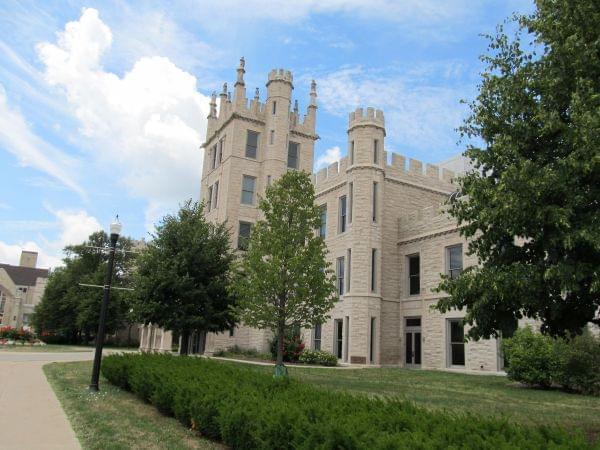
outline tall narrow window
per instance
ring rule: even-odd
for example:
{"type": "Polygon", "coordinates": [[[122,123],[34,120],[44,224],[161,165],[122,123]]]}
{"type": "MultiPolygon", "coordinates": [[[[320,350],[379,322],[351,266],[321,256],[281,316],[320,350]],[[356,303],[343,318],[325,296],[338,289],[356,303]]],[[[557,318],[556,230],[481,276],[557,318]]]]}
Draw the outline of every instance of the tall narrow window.
{"type": "Polygon", "coordinates": [[[373,145],[373,160],[374,164],[378,164],[379,162],[379,141],[376,139],[375,138],[373,145]]]}
{"type": "Polygon", "coordinates": [[[370,328],[369,351],[369,359],[371,363],[375,363],[375,351],[376,329],[376,319],[375,317],[371,317],[370,324],[370,328]]]}
{"type": "Polygon", "coordinates": [[[271,186],[271,182],[272,178],[271,175],[268,175],[267,178],[267,186],[271,186]]]}
{"type": "Polygon", "coordinates": [[[326,235],[327,225],[327,205],[325,204],[320,207],[320,221],[319,236],[324,239],[325,239],[326,235]]]}
{"type": "Polygon", "coordinates": [[[322,325],[320,324],[316,324],[314,330],[313,345],[313,349],[316,350],[321,350],[321,343],[322,325]]]}
{"type": "Polygon", "coordinates": [[[339,233],[342,233],[346,231],[347,210],[346,197],[345,195],[339,198],[339,233]]]}
{"type": "Polygon", "coordinates": [[[349,196],[348,215],[348,223],[352,223],[353,215],[353,182],[349,183],[349,196]]]}
{"type": "Polygon", "coordinates": [[[243,175],[242,192],[242,198],[241,200],[243,204],[254,205],[254,200],[255,184],[256,178],[251,176],[243,175]]]}
{"type": "Polygon", "coordinates": [[[298,169],[299,148],[299,144],[295,142],[290,141],[288,145],[288,158],[287,165],[289,168],[298,169]]]}
{"type": "Polygon", "coordinates": [[[238,249],[243,250],[247,250],[251,232],[251,223],[245,222],[239,222],[238,245],[238,249]]]}
{"type": "Polygon", "coordinates": [[[420,294],[420,258],[418,254],[416,255],[412,255],[408,257],[409,291],[409,295],[416,295],[420,294]]]}
{"type": "Polygon", "coordinates": [[[459,276],[463,269],[462,249],[462,245],[454,245],[456,246],[447,247],[446,250],[447,272],[450,278],[456,278],[459,276]]]}
{"type": "Polygon", "coordinates": [[[207,201],[206,205],[207,211],[210,211],[212,207],[213,188],[211,185],[208,189],[207,197],[207,201]]]}
{"type": "Polygon", "coordinates": [[[351,289],[351,272],[352,254],[351,249],[347,249],[347,275],[346,290],[348,293],[351,289]]]}
{"type": "Polygon", "coordinates": [[[216,168],[217,160],[218,144],[215,144],[212,148],[212,169],[214,169],[216,168]]]}
{"type": "Polygon", "coordinates": [[[270,130],[269,138],[269,142],[271,145],[274,144],[274,140],[275,132],[274,130],[270,130]]]}
{"type": "Polygon", "coordinates": [[[258,146],[259,133],[255,132],[251,130],[247,130],[247,136],[245,156],[249,158],[256,159],[258,146]]]}
{"type": "Polygon", "coordinates": [[[372,221],[375,222],[377,221],[377,206],[378,188],[378,184],[377,182],[373,182],[372,212],[372,221]]]}
{"type": "Polygon", "coordinates": [[[376,264],[377,260],[377,249],[372,249],[371,256],[371,292],[375,292],[377,287],[377,268],[376,264]]]}
{"type": "Polygon", "coordinates": [[[336,272],[337,282],[338,293],[341,297],[345,292],[345,285],[344,280],[345,282],[345,259],[342,255],[342,257],[337,258],[336,272]]]}
{"type": "Polygon", "coordinates": [[[219,183],[217,180],[214,185],[213,191],[214,199],[212,206],[213,208],[217,208],[218,206],[218,201],[219,187],[219,183]]]}
{"type": "Polygon", "coordinates": [[[221,138],[218,144],[218,164],[219,166],[222,162],[223,152],[224,146],[224,142],[225,138],[221,138]]]}
{"type": "Polygon", "coordinates": [[[464,326],[461,319],[448,319],[448,327],[447,331],[448,341],[448,366],[465,366],[465,354],[464,331],[464,326]]]}
{"type": "Polygon", "coordinates": [[[354,160],[355,146],[354,141],[351,141],[350,144],[350,165],[352,165],[354,164],[354,160]]]}
{"type": "Polygon", "coordinates": [[[277,102],[275,101],[273,101],[272,106],[272,115],[275,115],[276,113],[277,106],[277,102]]]}

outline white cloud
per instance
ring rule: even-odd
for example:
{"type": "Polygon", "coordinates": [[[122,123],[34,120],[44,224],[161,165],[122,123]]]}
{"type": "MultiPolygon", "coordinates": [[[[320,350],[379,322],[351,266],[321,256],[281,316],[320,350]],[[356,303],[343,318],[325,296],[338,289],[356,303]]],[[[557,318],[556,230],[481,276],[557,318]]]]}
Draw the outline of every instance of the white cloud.
{"type": "Polygon", "coordinates": [[[23,250],[39,252],[38,253],[37,267],[42,268],[46,268],[57,267],[62,265],[61,259],[54,255],[48,253],[36,243],[32,241],[29,241],[22,244],[8,244],[0,240],[0,262],[6,263],[14,265],[18,265],[19,263],[21,253],[23,250]]]}
{"type": "Polygon", "coordinates": [[[57,180],[65,186],[79,194],[83,199],[87,196],[73,176],[76,165],[75,161],[35,134],[19,111],[10,107],[4,88],[0,83],[0,145],[15,156],[21,165],[32,167],[43,172],[57,180]]]}
{"type": "Polygon", "coordinates": [[[56,218],[57,224],[60,230],[59,236],[57,240],[52,242],[51,247],[61,249],[68,245],[79,244],[84,241],[94,232],[103,230],[102,226],[95,217],[91,216],[84,210],[61,210],[51,211],[56,218]]]}
{"type": "Polygon", "coordinates": [[[466,109],[459,101],[469,95],[468,87],[456,81],[462,69],[455,62],[436,66],[420,66],[403,70],[393,69],[389,70],[368,71],[359,66],[345,67],[318,78],[319,94],[320,103],[327,112],[344,117],[356,108],[371,106],[384,110],[388,141],[402,152],[407,150],[426,151],[436,153],[435,157],[445,157],[455,153],[457,137],[455,130],[462,122],[466,109]],[[448,84],[440,85],[439,80],[445,78],[448,84]]]}
{"type": "Polygon", "coordinates": [[[336,146],[326,149],[325,153],[318,157],[315,163],[315,170],[318,170],[340,160],[341,158],[341,152],[340,147],[336,146]]]}
{"type": "Polygon", "coordinates": [[[112,45],[113,33],[100,18],[97,9],[83,9],[80,20],[67,23],[64,30],[58,34],[57,44],[45,42],[37,46],[38,55],[45,66],[45,77],[49,83],[64,89],[69,103],[80,124],[80,132],[90,144],[90,150],[100,164],[112,164],[119,170],[122,182],[133,196],[147,200],[151,211],[174,207],[185,199],[198,194],[203,156],[199,147],[204,138],[209,98],[198,92],[195,77],[179,68],[168,58],[159,56],[143,57],[136,61],[131,70],[120,76],[102,68],[102,58],[112,45]]]}

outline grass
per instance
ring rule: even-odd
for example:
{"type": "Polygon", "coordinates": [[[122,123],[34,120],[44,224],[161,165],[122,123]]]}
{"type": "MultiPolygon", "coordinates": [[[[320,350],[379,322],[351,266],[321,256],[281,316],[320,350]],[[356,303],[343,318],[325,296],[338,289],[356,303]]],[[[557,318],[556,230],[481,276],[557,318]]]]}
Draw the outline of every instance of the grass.
{"type": "MultiPolygon", "coordinates": [[[[288,370],[291,377],[332,390],[341,390],[380,396],[398,396],[431,409],[443,409],[456,412],[469,412],[482,415],[503,416],[516,423],[558,425],[568,428],[581,428],[592,441],[600,441],[600,398],[556,391],[549,391],[526,388],[501,376],[472,375],[434,371],[393,368],[351,369],[328,370],[324,369],[312,369],[289,366],[288,370]]],[[[255,370],[273,370],[270,367],[255,366],[255,370]]]]}
{"type": "Polygon", "coordinates": [[[100,381],[101,391],[93,394],[87,391],[91,369],[91,362],[48,363],[43,369],[60,402],[67,415],[83,449],[112,449],[211,449],[224,448],[218,444],[204,439],[193,432],[186,429],[176,420],[162,415],[154,406],[142,402],[133,395],[109,384],[103,377],[100,381]]]}

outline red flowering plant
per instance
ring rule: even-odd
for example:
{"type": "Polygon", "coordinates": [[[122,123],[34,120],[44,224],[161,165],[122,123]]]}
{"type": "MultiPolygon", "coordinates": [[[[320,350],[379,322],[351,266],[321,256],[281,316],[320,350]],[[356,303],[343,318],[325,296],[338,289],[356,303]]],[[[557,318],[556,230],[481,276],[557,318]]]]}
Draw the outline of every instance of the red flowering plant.
{"type": "Polygon", "coordinates": [[[31,342],[35,340],[35,335],[30,331],[23,328],[15,328],[10,326],[0,327],[0,339],[4,340],[8,340],[24,342],[31,342]]]}
{"type": "MultiPolygon", "coordinates": [[[[300,355],[304,352],[305,344],[302,339],[299,331],[292,329],[287,331],[286,335],[284,337],[284,347],[283,358],[285,362],[298,362],[300,355]]],[[[277,340],[275,337],[270,343],[270,350],[273,357],[275,360],[277,353],[277,340]]]]}

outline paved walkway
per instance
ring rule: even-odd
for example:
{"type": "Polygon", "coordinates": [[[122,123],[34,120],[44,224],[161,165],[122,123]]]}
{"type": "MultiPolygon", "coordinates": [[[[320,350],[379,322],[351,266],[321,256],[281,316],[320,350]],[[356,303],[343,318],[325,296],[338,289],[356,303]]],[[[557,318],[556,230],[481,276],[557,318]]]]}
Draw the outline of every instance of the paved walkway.
{"type": "Polygon", "coordinates": [[[32,353],[0,352],[0,450],[52,450],[56,449],[67,450],[81,448],[67,417],[42,371],[42,366],[50,362],[61,361],[78,361],[91,360],[94,352],[52,353],[32,353]]]}

